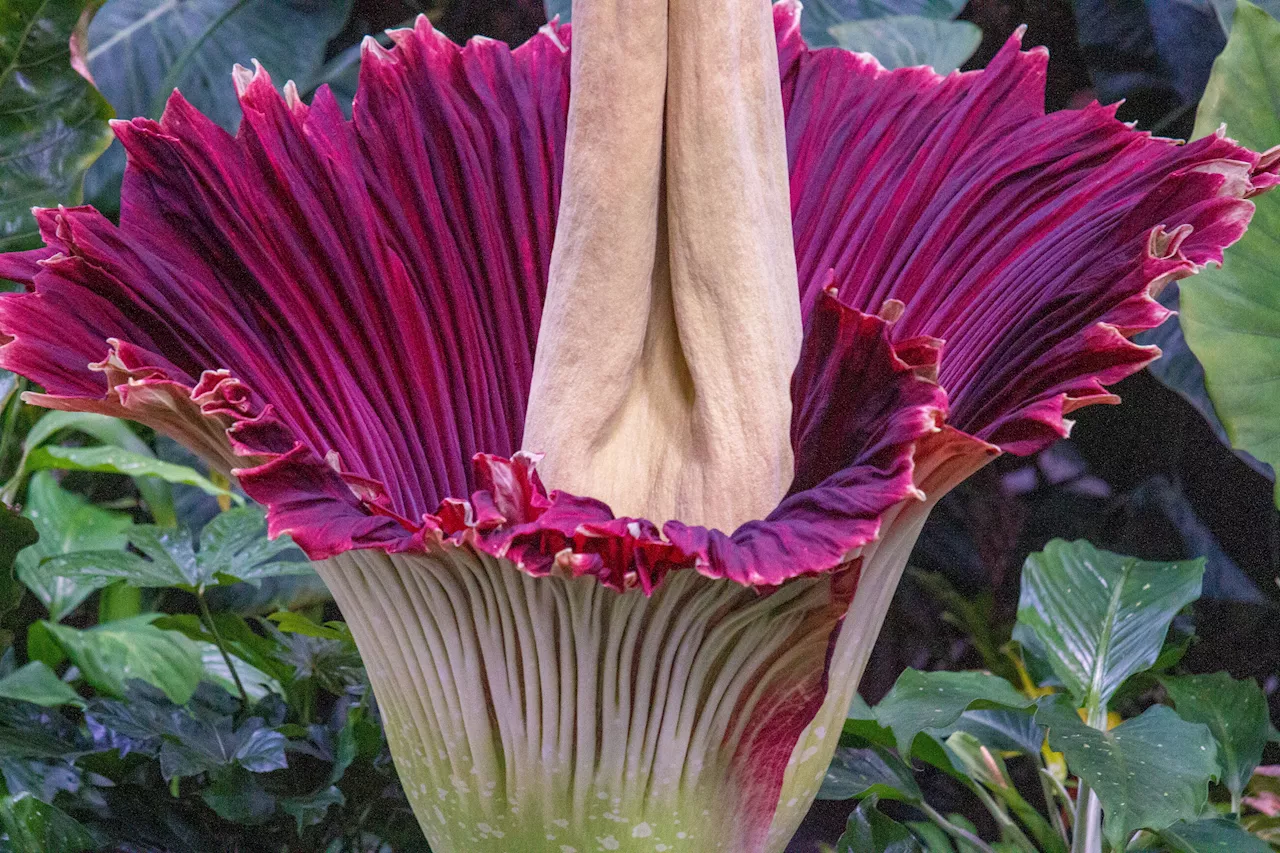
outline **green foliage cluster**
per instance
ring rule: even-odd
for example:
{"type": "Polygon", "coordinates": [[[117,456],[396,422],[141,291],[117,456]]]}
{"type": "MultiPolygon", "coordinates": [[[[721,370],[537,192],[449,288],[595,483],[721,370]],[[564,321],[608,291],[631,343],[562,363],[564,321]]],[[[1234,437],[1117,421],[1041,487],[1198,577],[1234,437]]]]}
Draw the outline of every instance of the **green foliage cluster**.
{"type": "Polygon", "coordinates": [[[1270,791],[1274,777],[1266,770],[1256,776],[1271,729],[1266,700],[1258,683],[1225,675],[1173,675],[1189,637],[1166,642],[1174,618],[1200,594],[1203,561],[1149,562],[1098,550],[1086,542],[1054,541],[1027,560],[1013,636],[994,672],[920,672],[909,668],[874,709],[856,699],[820,797],[861,799],[837,848],[840,853],[929,850],[933,853],[1111,853],[1136,849],[1196,853],[1228,849],[1241,853],[1268,853],[1275,820],[1259,812],[1242,819],[1243,802],[1252,785],[1270,791]],[[955,780],[986,808],[999,834],[998,841],[986,842],[964,815],[944,815],[928,803],[912,763],[955,780]],[[898,801],[925,819],[899,823],[877,809],[881,801],[898,801]],[[1127,719],[1109,711],[1117,707],[1134,712],[1127,719]]]}

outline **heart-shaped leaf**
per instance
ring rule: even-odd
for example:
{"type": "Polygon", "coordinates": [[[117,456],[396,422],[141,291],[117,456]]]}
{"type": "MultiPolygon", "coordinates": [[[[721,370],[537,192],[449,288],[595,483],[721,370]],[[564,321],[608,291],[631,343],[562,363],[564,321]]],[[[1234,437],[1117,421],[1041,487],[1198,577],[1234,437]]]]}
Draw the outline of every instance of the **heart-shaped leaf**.
{"type": "Polygon", "coordinates": [[[1087,783],[1101,803],[1104,814],[1103,832],[1113,849],[1123,850],[1131,834],[1138,829],[1162,830],[1180,820],[1196,820],[1207,803],[1208,781],[1218,773],[1215,740],[1205,725],[1183,721],[1168,707],[1158,705],[1106,732],[1082,723],[1074,705],[1061,694],[1042,699],[1035,718],[1048,729],[1049,747],[1064,754],[1069,769],[1087,783]]]}
{"type": "Polygon", "coordinates": [[[1099,550],[1086,542],[1053,540],[1041,552],[1029,555],[1023,569],[1021,595],[1013,638],[1038,657],[1047,660],[1054,673],[1081,706],[1103,706],[1128,677],[1155,664],[1174,616],[1200,594],[1205,561],[1151,562],[1099,550]]]}
{"type": "Polygon", "coordinates": [[[1268,704],[1261,689],[1253,679],[1234,680],[1225,671],[1213,674],[1162,678],[1162,682],[1174,704],[1179,716],[1188,721],[1206,724],[1217,742],[1221,782],[1231,791],[1233,802],[1237,803],[1255,768],[1260,764],[1270,728],[1268,704]]]}
{"type": "Polygon", "coordinates": [[[71,37],[92,4],[86,0],[9,0],[0,19],[0,123],[0,233],[0,251],[8,252],[41,245],[31,208],[75,204],[81,201],[85,171],[113,140],[107,122],[113,115],[111,107],[92,85],[72,67],[71,37]]]}
{"type": "Polygon", "coordinates": [[[85,680],[101,693],[122,697],[130,680],[139,679],[160,689],[175,703],[184,704],[193,694],[203,675],[203,666],[198,648],[182,634],[162,630],[151,624],[156,615],[142,616],[106,623],[87,630],[80,630],[50,622],[41,623],[70,661],[78,667],[85,680]]]}
{"type": "MultiPolygon", "coordinates": [[[[1223,267],[1207,269],[1179,286],[1180,322],[1188,345],[1203,365],[1207,390],[1231,443],[1275,469],[1280,460],[1280,192],[1254,198],[1256,207],[1247,233],[1226,252],[1223,267]]],[[[1215,62],[1208,86],[1198,108],[1195,136],[1208,135],[1225,123],[1231,137],[1256,150],[1265,151],[1280,142],[1280,23],[1256,6],[1242,0],[1237,7],[1227,47],[1215,62]]]]}
{"type": "Polygon", "coordinates": [[[39,532],[41,541],[19,553],[16,564],[17,575],[48,610],[52,620],[61,621],[92,593],[110,583],[112,579],[90,579],[60,574],[50,561],[67,554],[123,548],[126,542],[126,533],[132,525],[130,517],[122,513],[108,511],[59,486],[53,476],[47,472],[40,472],[29,482],[24,513],[39,532]]]}
{"type": "Polygon", "coordinates": [[[913,740],[921,731],[946,727],[956,722],[965,711],[977,707],[1027,708],[1035,702],[1021,694],[1007,681],[996,676],[980,672],[922,672],[908,667],[903,673],[886,696],[875,708],[876,719],[882,725],[893,730],[899,755],[909,760],[913,740]]]}

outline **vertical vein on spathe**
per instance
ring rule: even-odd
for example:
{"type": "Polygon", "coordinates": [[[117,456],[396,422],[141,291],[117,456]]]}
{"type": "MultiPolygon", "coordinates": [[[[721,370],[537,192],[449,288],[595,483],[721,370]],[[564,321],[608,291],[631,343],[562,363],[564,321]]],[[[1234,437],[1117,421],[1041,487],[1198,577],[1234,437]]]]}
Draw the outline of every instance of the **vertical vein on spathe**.
{"type": "Polygon", "coordinates": [[[837,573],[799,579],[766,593],[689,571],[675,572],[652,595],[612,590],[587,577],[531,576],[511,563],[464,547],[444,546],[428,554],[345,553],[319,564],[364,653],[402,781],[434,850],[485,853],[544,848],[551,840],[582,850],[598,849],[597,838],[615,838],[621,851],[651,851],[660,843],[673,853],[764,853],[771,804],[776,802],[791,744],[824,700],[827,651],[853,590],[837,573]]]}

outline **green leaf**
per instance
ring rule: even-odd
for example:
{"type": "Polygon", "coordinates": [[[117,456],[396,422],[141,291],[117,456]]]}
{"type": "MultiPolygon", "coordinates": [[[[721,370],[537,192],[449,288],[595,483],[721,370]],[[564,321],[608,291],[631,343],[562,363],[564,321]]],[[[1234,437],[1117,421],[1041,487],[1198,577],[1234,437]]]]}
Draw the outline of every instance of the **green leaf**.
{"type": "Polygon", "coordinates": [[[303,614],[293,611],[279,611],[266,617],[274,622],[282,632],[300,634],[307,636],[332,640],[345,640],[349,635],[344,631],[331,625],[321,625],[316,623],[303,614]]]}
{"type": "MultiPolygon", "coordinates": [[[[270,638],[255,633],[244,618],[234,613],[221,612],[212,615],[220,636],[231,654],[264,674],[273,682],[283,683],[293,678],[293,667],[281,660],[279,656],[283,650],[270,638]]],[[[203,647],[214,644],[215,639],[198,617],[191,613],[160,617],[153,624],[159,628],[178,631],[203,647]]]]}
{"type": "Polygon", "coordinates": [[[886,697],[875,707],[875,715],[880,724],[892,729],[899,753],[905,760],[909,759],[913,741],[921,731],[949,726],[965,711],[975,707],[1001,707],[1024,708],[1034,705],[1034,700],[1027,698],[1002,678],[981,672],[922,672],[909,668],[903,672],[886,697]]]}
{"type": "MultiPolygon", "coordinates": [[[[154,456],[149,446],[137,436],[125,421],[91,412],[50,411],[39,419],[23,440],[23,456],[16,476],[25,475],[30,454],[60,432],[71,431],[85,434],[105,445],[112,445],[129,452],[148,457],[154,456]]],[[[152,477],[140,477],[136,481],[139,491],[157,521],[167,524],[174,523],[173,501],[167,483],[152,477]]]]}
{"type": "Polygon", "coordinates": [[[212,579],[220,578],[225,582],[256,582],[266,578],[294,575],[308,575],[314,572],[309,563],[302,560],[290,537],[284,535],[273,540],[267,538],[265,513],[259,506],[244,506],[223,512],[208,523],[201,533],[198,560],[202,573],[212,579]],[[299,558],[292,561],[281,561],[274,558],[290,553],[299,558]]]}
{"type": "Polygon", "coordinates": [[[1039,849],[1049,853],[1066,853],[1066,848],[1059,834],[1037,810],[1024,799],[1013,783],[1003,759],[967,732],[955,732],[946,741],[947,750],[956,758],[956,764],[964,769],[969,779],[995,793],[1034,837],[1039,849]]]}
{"type": "MultiPolygon", "coordinates": [[[[301,91],[307,91],[322,67],[326,45],[346,24],[351,0],[107,0],[88,29],[88,65],[99,87],[120,115],[159,118],[166,98],[177,87],[193,105],[229,131],[236,129],[241,115],[230,72],[237,63],[249,67],[256,58],[272,75],[277,86],[294,79],[301,91]]],[[[110,195],[112,185],[118,187],[125,160],[120,145],[116,143],[89,176],[100,192],[110,195]]]]}
{"type": "Polygon", "coordinates": [[[74,689],[59,679],[52,669],[42,662],[33,660],[0,680],[0,697],[24,701],[46,707],[55,707],[65,705],[83,706],[84,702],[74,689]]]}
{"type": "Polygon", "coordinates": [[[981,42],[982,30],[972,22],[934,19],[913,15],[895,15],[886,17],[849,21],[831,26],[829,30],[839,46],[852,51],[870,53],[887,69],[927,65],[944,75],[956,70],[970,58],[981,42]]]}
{"type": "Polygon", "coordinates": [[[561,24],[571,23],[572,0],[544,0],[544,8],[548,22],[555,19],[558,15],[561,24]]]}
{"type": "Polygon", "coordinates": [[[216,485],[192,468],[163,461],[151,456],[111,446],[75,447],[47,445],[36,449],[28,456],[27,467],[31,470],[49,469],[118,474],[134,478],[152,476],[169,483],[193,486],[210,495],[230,497],[242,504],[244,499],[216,485]]]}
{"type": "Polygon", "coordinates": [[[1053,540],[1043,550],[1028,557],[1023,570],[1021,595],[1013,638],[1050,664],[1052,670],[1080,705],[1105,704],[1126,678],[1151,666],[1156,661],[1174,615],[1199,596],[1205,561],[1151,562],[1099,550],[1086,542],[1053,540]]]}
{"type": "Polygon", "coordinates": [[[1032,755],[1038,755],[1044,742],[1044,729],[1035,722],[1034,715],[1026,711],[1008,710],[967,710],[954,724],[941,729],[929,730],[932,736],[943,739],[958,731],[968,733],[990,749],[999,752],[1014,752],[1032,755]]]}
{"type": "Polygon", "coordinates": [[[0,798],[0,823],[3,827],[11,848],[19,853],[77,853],[98,849],[97,843],[84,827],[60,809],[40,801],[27,792],[0,798]]]}
{"type": "Polygon", "coordinates": [[[37,530],[31,520],[18,514],[0,502],[0,616],[7,614],[17,606],[23,593],[22,586],[14,576],[15,561],[24,550],[36,544],[39,538],[37,530]]]}
{"type": "Polygon", "coordinates": [[[109,579],[98,580],[62,575],[55,561],[63,555],[100,550],[121,554],[132,519],[127,515],[102,509],[77,494],[61,488],[49,472],[39,472],[30,482],[24,512],[40,533],[40,542],[19,554],[16,565],[18,576],[49,611],[51,620],[61,621],[95,591],[110,583],[109,579]]]}
{"type": "Polygon", "coordinates": [[[1209,779],[1217,774],[1216,746],[1207,727],[1180,719],[1172,709],[1158,705],[1106,732],[1091,727],[1082,722],[1070,700],[1060,694],[1040,701],[1036,720],[1047,727],[1050,747],[1063,753],[1069,769],[1087,783],[1098,797],[1104,812],[1103,832],[1114,849],[1123,850],[1130,835],[1138,829],[1161,830],[1180,820],[1196,820],[1206,805],[1209,779]]]}
{"type": "Polygon", "coordinates": [[[1249,833],[1233,820],[1217,818],[1188,823],[1180,822],[1159,831],[1160,839],[1168,846],[1170,853],[1271,853],[1271,847],[1263,840],[1249,833]]]}
{"type": "MultiPolygon", "coordinates": [[[[256,667],[233,654],[232,663],[247,695],[253,700],[261,700],[268,692],[283,696],[284,692],[279,682],[274,678],[256,667]]],[[[235,682],[219,648],[211,642],[201,642],[197,644],[205,673],[211,679],[229,691],[237,690],[235,682]]]]}
{"type": "Polygon", "coordinates": [[[9,0],[0,7],[0,131],[0,251],[7,252],[41,245],[31,208],[80,203],[85,171],[113,140],[107,122],[114,115],[107,101],[71,66],[71,37],[90,5],[86,0],[9,0]]]}
{"type": "Polygon", "coordinates": [[[200,790],[201,799],[217,814],[225,820],[238,824],[251,825],[266,823],[274,816],[277,806],[276,798],[261,787],[249,772],[236,766],[229,766],[212,775],[211,782],[200,790]]]}
{"type": "Polygon", "coordinates": [[[50,622],[41,623],[89,684],[102,693],[123,697],[128,680],[139,679],[158,688],[177,704],[185,703],[192,695],[204,674],[199,649],[182,635],[160,629],[151,624],[157,615],[150,614],[129,619],[106,623],[87,630],[79,630],[50,622]]]}
{"type": "Polygon", "coordinates": [[[281,799],[279,804],[282,810],[295,817],[297,829],[300,834],[307,827],[320,823],[332,806],[345,804],[345,797],[337,786],[331,786],[309,795],[281,799]]]}
{"type": "MultiPolygon", "coordinates": [[[[1188,344],[1203,365],[1210,398],[1233,446],[1276,468],[1280,463],[1280,194],[1272,192],[1255,198],[1256,209],[1245,237],[1226,251],[1224,266],[1206,270],[1180,284],[1180,321],[1188,344]]],[[[1240,0],[1226,48],[1216,61],[1196,117],[1195,136],[1205,136],[1226,122],[1229,136],[1260,152],[1280,143],[1280,23],[1253,4],[1240,0]]]]}
{"type": "Polygon", "coordinates": [[[1257,683],[1251,679],[1236,681],[1223,671],[1215,674],[1162,678],[1162,682],[1174,704],[1179,716],[1186,721],[1206,724],[1218,743],[1219,779],[1231,792],[1236,802],[1261,761],[1269,731],[1269,712],[1266,698],[1257,683]]]}
{"type": "Polygon", "coordinates": [[[922,794],[913,776],[911,768],[883,747],[873,746],[861,749],[838,748],[829,767],[817,798],[835,800],[856,798],[873,795],[886,799],[921,802],[922,794]]]}
{"type": "Polygon", "coordinates": [[[878,811],[874,797],[869,797],[849,816],[845,832],[837,842],[837,853],[923,853],[920,844],[907,828],[878,811]]]}
{"type": "Polygon", "coordinates": [[[301,561],[278,561],[271,559],[295,548],[287,535],[273,541],[266,538],[264,513],[258,507],[244,507],[227,511],[214,518],[201,533],[201,551],[194,550],[189,532],[143,524],[128,530],[128,541],[142,556],[120,551],[81,552],[50,560],[43,570],[81,582],[102,585],[119,580],[138,587],[148,588],[173,586],[199,593],[208,587],[245,581],[255,583],[264,578],[314,572],[309,564],[301,561]]]}

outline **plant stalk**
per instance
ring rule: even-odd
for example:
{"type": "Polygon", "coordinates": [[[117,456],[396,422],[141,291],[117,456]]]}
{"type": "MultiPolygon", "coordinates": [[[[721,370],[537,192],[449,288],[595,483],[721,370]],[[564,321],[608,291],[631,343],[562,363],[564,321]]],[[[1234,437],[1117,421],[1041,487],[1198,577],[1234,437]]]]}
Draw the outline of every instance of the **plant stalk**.
{"type": "Polygon", "coordinates": [[[199,589],[196,594],[202,620],[205,622],[224,661],[227,666],[244,706],[248,707],[250,700],[236,668],[217,627],[214,619],[205,599],[203,589],[199,589]]]}
{"type": "Polygon", "coordinates": [[[924,802],[919,802],[916,806],[931,820],[948,834],[959,840],[963,841],[984,853],[995,853],[994,849],[975,834],[955,824],[924,802]]]}
{"type": "MultiPolygon", "coordinates": [[[[1077,777],[1077,788],[1072,853],[1102,853],[1101,808],[1100,801],[1084,780],[1077,777]]],[[[1091,691],[1085,706],[1087,725],[1105,732],[1107,715],[1106,705],[1091,691]]]]}

